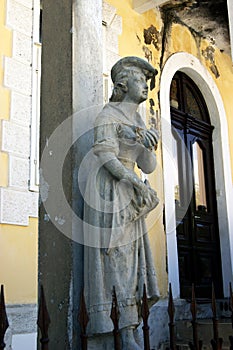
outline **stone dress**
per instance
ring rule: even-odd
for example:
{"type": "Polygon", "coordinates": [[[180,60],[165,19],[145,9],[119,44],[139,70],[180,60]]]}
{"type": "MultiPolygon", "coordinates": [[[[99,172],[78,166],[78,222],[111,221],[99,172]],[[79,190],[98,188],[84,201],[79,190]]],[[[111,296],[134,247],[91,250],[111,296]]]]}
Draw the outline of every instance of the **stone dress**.
{"type": "Polygon", "coordinates": [[[143,284],[146,284],[148,297],[152,302],[157,300],[159,295],[153,259],[151,253],[145,222],[145,215],[159,203],[157,197],[149,206],[142,203],[140,193],[126,181],[120,181],[113,175],[100,163],[98,155],[110,152],[128,169],[133,171],[135,162],[140,162],[140,155],[147,156],[149,161],[151,151],[147,150],[140,142],[136,134],[139,129],[146,128],[139,114],[137,112],[135,126],[131,123],[117,104],[108,103],[96,119],[95,126],[95,137],[93,151],[96,156],[95,161],[91,164],[86,187],[84,210],[84,286],[86,302],[90,320],[88,326],[88,333],[91,335],[111,332],[114,328],[110,317],[112,301],[112,290],[115,285],[120,313],[119,328],[138,325],[139,321],[138,314],[138,303],[143,294],[143,284]]]}

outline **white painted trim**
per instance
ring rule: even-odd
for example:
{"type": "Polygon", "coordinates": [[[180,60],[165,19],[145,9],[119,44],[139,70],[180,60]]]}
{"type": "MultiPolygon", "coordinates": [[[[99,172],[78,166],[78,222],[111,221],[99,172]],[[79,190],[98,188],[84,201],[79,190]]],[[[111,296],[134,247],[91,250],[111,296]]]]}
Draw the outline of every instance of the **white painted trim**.
{"type": "Polygon", "coordinates": [[[233,216],[230,214],[233,206],[233,187],[232,183],[228,129],[227,120],[223,102],[218,89],[210,74],[197,58],[185,52],[179,52],[170,56],[163,69],[161,76],[160,94],[161,120],[163,147],[164,187],[166,224],[168,259],[168,270],[169,280],[172,284],[174,297],[179,297],[179,281],[178,260],[175,221],[174,190],[171,171],[171,159],[169,155],[171,148],[171,136],[170,102],[169,99],[170,87],[173,76],[179,70],[187,74],[196,84],[202,93],[208,108],[212,124],[215,127],[213,137],[213,145],[215,168],[215,175],[217,194],[218,215],[219,223],[222,264],[223,277],[224,295],[228,297],[228,284],[232,279],[233,236],[233,216]]]}
{"type": "Polygon", "coordinates": [[[169,1],[167,0],[133,0],[133,9],[140,14],[143,14],[145,12],[155,8],[156,7],[161,5],[169,1]]]}
{"type": "Polygon", "coordinates": [[[30,138],[30,173],[29,190],[39,192],[39,141],[40,119],[40,97],[41,75],[41,43],[39,43],[39,37],[40,9],[40,0],[34,0],[33,9],[33,35],[32,58],[32,106],[30,138]]]}

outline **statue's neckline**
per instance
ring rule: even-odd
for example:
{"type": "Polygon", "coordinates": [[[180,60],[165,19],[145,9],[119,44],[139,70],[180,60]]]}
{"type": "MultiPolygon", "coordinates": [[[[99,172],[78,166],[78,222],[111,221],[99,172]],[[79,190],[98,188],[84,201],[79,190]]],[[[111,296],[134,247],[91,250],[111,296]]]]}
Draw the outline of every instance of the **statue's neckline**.
{"type": "Polygon", "coordinates": [[[141,127],[145,127],[145,126],[139,113],[136,111],[134,115],[134,120],[126,115],[126,114],[118,104],[116,105],[109,103],[108,105],[116,111],[118,112],[119,116],[124,118],[123,120],[120,118],[121,121],[125,123],[126,120],[127,122],[127,124],[133,125],[141,127]]]}

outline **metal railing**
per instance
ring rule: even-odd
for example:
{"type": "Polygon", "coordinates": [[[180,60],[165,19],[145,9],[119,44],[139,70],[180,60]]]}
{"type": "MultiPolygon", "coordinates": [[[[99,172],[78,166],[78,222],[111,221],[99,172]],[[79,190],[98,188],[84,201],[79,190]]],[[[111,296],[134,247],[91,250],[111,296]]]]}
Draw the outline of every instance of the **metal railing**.
{"type": "MultiPolygon", "coordinates": [[[[49,350],[49,326],[51,322],[48,310],[46,305],[46,301],[43,286],[41,286],[40,293],[40,299],[39,303],[37,324],[40,331],[41,339],[40,337],[41,350],[49,350]]],[[[192,336],[193,340],[186,345],[192,350],[201,350],[203,344],[198,335],[197,304],[195,293],[194,285],[192,285],[192,293],[190,307],[192,331],[192,336]]],[[[113,286],[112,297],[112,305],[110,317],[113,325],[114,350],[122,350],[119,326],[120,314],[118,305],[116,289],[113,286]]],[[[168,308],[169,323],[168,323],[170,338],[169,345],[166,350],[177,350],[180,348],[177,344],[175,328],[175,308],[172,293],[172,288],[170,283],[169,287],[168,308]]],[[[89,319],[84,296],[84,291],[81,292],[80,303],[78,318],[81,330],[81,350],[88,350],[88,336],[86,331],[89,319]]],[[[219,337],[219,325],[217,313],[216,301],[214,287],[212,284],[212,298],[211,302],[212,314],[213,337],[210,341],[213,350],[222,350],[223,339],[219,337]]],[[[141,303],[141,312],[143,323],[142,331],[143,329],[144,350],[151,350],[150,343],[148,319],[150,314],[147,299],[147,294],[146,287],[144,284],[143,297],[141,303]]],[[[0,300],[0,350],[5,349],[4,337],[9,325],[6,310],[3,285],[1,285],[0,300]]],[[[229,309],[231,312],[231,326],[233,330],[233,296],[231,282],[230,285],[229,309]]],[[[233,350],[233,336],[229,336],[229,350],[233,350]]]]}

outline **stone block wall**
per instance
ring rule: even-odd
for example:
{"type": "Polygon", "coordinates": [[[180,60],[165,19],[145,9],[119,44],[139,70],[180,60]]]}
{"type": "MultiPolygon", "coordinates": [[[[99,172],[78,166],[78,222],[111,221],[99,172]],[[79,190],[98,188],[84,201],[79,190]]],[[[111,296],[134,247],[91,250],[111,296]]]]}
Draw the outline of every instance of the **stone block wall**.
{"type": "Polygon", "coordinates": [[[37,309],[36,305],[37,275],[37,246],[38,190],[30,191],[30,168],[32,163],[30,159],[32,147],[37,147],[32,140],[31,124],[34,118],[32,96],[33,75],[35,71],[33,56],[34,42],[35,7],[40,8],[40,0],[5,0],[0,3],[0,34],[1,38],[0,49],[0,186],[0,244],[1,248],[0,261],[0,284],[4,284],[8,315],[10,327],[8,329],[5,340],[7,350],[13,349],[18,350],[22,348],[20,344],[23,338],[24,348],[32,350],[36,348],[36,319],[37,309]]]}
{"type": "Polygon", "coordinates": [[[0,188],[0,223],[18,225],[28,225],[29,221],[29,217],[37,217],[38,205],[38,192],[29,192],[30,170],[30,155],[31,147],[36,147],[31,142],[31,120],[35,117],[32,113],[32,74],[33,64],[32,60],[33,54],[33,0],[6,0],[6,18],[5,25],[12,33],[12,57],[7,56],[3,57],[4,76],[3,77],[3,87],[10,91],[10,115],[8,120],[2,120],[1,127],[1,147],[0,151],[8,155],[7,180],[7,186],[0,188]]]}

